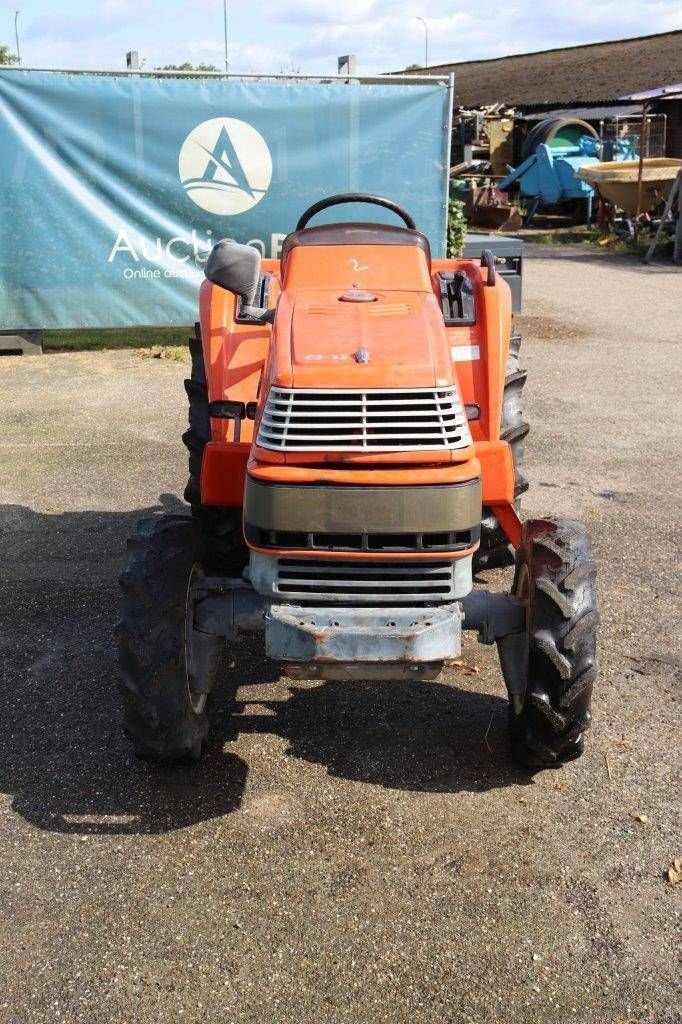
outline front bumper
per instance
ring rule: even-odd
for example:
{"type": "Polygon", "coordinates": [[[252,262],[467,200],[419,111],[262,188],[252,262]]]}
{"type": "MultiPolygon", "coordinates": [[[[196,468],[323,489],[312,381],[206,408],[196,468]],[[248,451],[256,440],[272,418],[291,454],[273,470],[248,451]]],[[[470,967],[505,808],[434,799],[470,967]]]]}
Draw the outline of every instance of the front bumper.
{"type": "Polygon", "coordinates": [[[198,662],[187,665],[191,677],[201,680],[202,636],[218,636],[232,642],[245,632],[265,632],[266,653],[272,658],[286,663],[288,675],[299,678],[352,679],[432,679],[438,676],[445,662],[460,655],[462,629],[475,629],[484,643],[498,643],[506,683],[513,694],[523,692],[524,678],[525,611],[523,603],[513,596],[474,591],[446,603],[422,607],[302,605],[270,600],[241,579],[196,577],[188,593],[187,625],[192,629],[192,641],[187,647],[198,662]]]}
{"type": "MultiPolygon", "coordinates": [[[[289,675],[300,678],[351,679],[432,679],[438,676],[446,660],[458,657],[461,649],[462,615],[459,604],[454,602],[431,607],[360,607],[304,606],[269,600],[242,581],[200,577],[193,585],[188,597],[192,605],[189,618],[195,639],[191,648],[201,653],[201,636],[221,636],[230,642],[247,632],[264,632],[266,652],[269,657],[286,663],[289,675]]],[[[189,667],[194,674],[201,676],[199,664],[189,667]]]]}
{"type": "Polygon", "coordinates": [[[310,607],[273,603],[265,615],[265,636],[266,654],[273,659],[287,662],[289,674],[303,678],[379,679],[432,678],[438,675],[445,660],[458,657],[461,650],[461,613],[458,604],[416,609],[394,608],[346,608],[310,607]]]}

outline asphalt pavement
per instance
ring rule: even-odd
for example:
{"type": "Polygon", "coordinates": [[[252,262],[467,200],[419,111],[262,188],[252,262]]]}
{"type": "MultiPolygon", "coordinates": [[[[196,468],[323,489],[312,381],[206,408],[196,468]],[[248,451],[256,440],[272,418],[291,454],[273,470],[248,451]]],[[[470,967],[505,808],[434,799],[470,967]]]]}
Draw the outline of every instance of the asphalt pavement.
{"type": "MultiPolygon", "coordinates": [[[[155,508],[179,509],[185,480],[183,364],[129,352],[10,357],[0,360],[0,596],[0,1024],[41,1022],[324,1024],[389,1022],[473,1024],[679,1024],[679,886],[666,873],[681,852],[680,819],[679,597],[681,271],[572,249],[530,248],[525,275],[522,363],[529,367],[526,515],[564,514],[585,520],[594,538],[602,616],[593,727],[585,757],[561,769],[527,776],[510,760],[506,730],[507,700],[495,653],[467,636],[462,663],[440,683],[370,684],[292,682],[266,662],[256,641],[230,652],[217,701],[210,749],[202,765],[158,770],[136,760],[121,732],[116,677],[117,576],[135,520],[155,508]]],[[[495,588],[508,589],[511,572],[490,573],[495,588]]]]}

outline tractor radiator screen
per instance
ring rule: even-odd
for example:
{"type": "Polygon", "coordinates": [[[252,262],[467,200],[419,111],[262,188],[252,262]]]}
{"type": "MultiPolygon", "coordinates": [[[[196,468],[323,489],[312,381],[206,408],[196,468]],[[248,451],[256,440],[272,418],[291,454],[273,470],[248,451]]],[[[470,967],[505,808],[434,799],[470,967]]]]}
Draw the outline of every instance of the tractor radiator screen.
{"type": "Polygon", "coordinates": [[[290,390],[271,388],[258,431],[257,444],[263,448],[280,451],[374,451],[458,449],[466,447],[472,443],[465,412],[455,387],[436,390],[418,389],[356,391],[342,390],[290,390]]]}
{"type": "Polygon", "coordinates": [[[411,563],[334,561],[286,558],[279,558],[277,562],[277,576],[274,590],[276,596],[300,602],[313,600],[322,603],[332,603],[386,605],[444,603],[454,600],[456,596],[455,569],[456,563],[452,561],[424,561],[411,563]]]}

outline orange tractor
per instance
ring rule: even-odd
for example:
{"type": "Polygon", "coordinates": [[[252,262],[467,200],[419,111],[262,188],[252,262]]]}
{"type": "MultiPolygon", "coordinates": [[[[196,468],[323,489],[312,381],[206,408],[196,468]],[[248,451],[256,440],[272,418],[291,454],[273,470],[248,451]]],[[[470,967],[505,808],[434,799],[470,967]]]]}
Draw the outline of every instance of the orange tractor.
{"type": "Polygon", "coordinates": [[[262,260],[257,249],[225,239],[210,253],[200,299],[200,325],[191,343],[192,375],[185,385],[189,399],[189,481],[185,493],[192,514],[144,519],[129,544],[129,562],[122,576],[121,679],[126,731],[140,756],[157,762],[199,757],[209,729],[208,708],[223,648],[251,630],[264,633],[266,654],[295,679],[432,680],[460,653],[462,629],[474,629],[483,643],[496,643],[510,700],[511,746],[517,761],[532,767],[558,764],[582,753],[595,671],[595,571],[586,530],[574,521],[556,518],[520,522],[517,502],[527,483],[522,467],[523,420],[518,336],[512,333],[510,290],[489,250],[479,260],[436,260],[408,213],[384,198],[353,194],[332,197],[311,207],[284,241],[280,260],[262,260]],[[368,222],[306,225],[321,210],[347,202],[371,203],[395,212],[405,226],[368,222]],[[473,588],[473,573],[513,562],[515,571],[511,595],[473,588]]]}

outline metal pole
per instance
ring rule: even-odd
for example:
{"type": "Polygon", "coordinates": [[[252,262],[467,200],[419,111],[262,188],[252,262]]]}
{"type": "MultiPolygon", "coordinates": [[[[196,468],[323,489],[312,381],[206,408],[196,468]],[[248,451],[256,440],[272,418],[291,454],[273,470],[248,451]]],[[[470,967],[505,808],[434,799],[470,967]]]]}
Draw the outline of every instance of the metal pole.
{"type": "Polygon", "coordinates": [[[445,126],[444,124],[445,136],[444,168],[445,174],[444,217],[445,222],[444,229],[445,242],[444,247],[444,257],[449,258],[448,245],[450,186],[451,142],[453,125],[454,95],[455,75],[451,72],[448,77],[447,93],[448,97],[448,111],[445,126]]]}
{"type": "MultiPolygon", "coordinates": [[[[654,238],[651,243],[644,257],[644,263],[648,264],[653,256],[666,221],[676,198],[680,201],[682,198],[682,168],[678,173],[670,192],[654,238]]],[[[677,262],[682,252],[682,217],[678,217],[674,252],[673,256],[674,262],[677,262]]]]}
{"type": "Polygon", "coordinates": [[[637,188],[636,208],[634,228],[634,236],[635,242],[637,242],[639,231],[639,220],[641,213],[644,155],[646,142],[647,126],[647,117],[649,106],[645,101],[642,106],[642,115],[640,127],[639,161],[638,165],[637,188]]]}
{"type": "Polygon", "coordinates": [[[17,10],[15,13],[15,36],[16,44],[17,58],[19,65],[21,62],[21,58],[20,53],[18,31],[18,17],[21,12],[17,10]]]}
{"type": "Polygon", "coordinates": [[[227,0],[223,0],[224,28],[224,60],[226,73],[230,72],[229,71],[228,44],[228,5],[227,0]]]}
{"type": "Polygon", "coordinates": [[[417,20],[423,23],[425,34],[425,60],[424,67],[427,68],[428,66],[428,51],[429,39],[428,26],[426,21],[422,16],[417,16],[417,20]]]}

